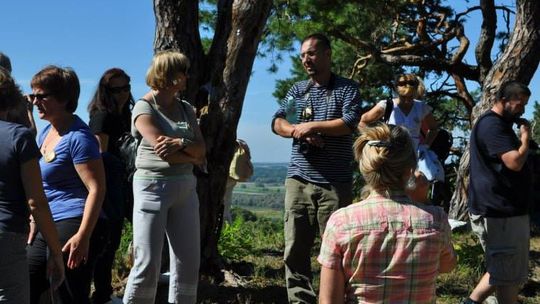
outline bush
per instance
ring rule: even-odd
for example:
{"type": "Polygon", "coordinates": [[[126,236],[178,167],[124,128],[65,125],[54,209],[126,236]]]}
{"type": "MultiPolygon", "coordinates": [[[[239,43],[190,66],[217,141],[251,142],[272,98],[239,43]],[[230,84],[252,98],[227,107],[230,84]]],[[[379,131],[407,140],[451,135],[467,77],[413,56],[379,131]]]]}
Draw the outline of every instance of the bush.
{"type": "Polygon", "coordinates": [[[218,245],[218,249],[221,256],[230,262],[235,261],[239,261],[249,255],[259,255],[263,251],[282,251],[284,247],[283,230],[283,222],[281,218],[257,217],[253,212],[239,208],[232,208],[234,221],[231,225],[227,224],[223,227],[218,245]]]}
{"type": "Polygon", "coordinates": [[[218,244],[218,250],[221,256],[229,261],[240,261],[245,256],[251,253],[253,248],[252,243],[252,239],[253,237],[250,230],[246,229],[245,223],[242,217],[237,217],[232,224],[225,223],[223,228],[221,231],[221,235],[218,244]]]}

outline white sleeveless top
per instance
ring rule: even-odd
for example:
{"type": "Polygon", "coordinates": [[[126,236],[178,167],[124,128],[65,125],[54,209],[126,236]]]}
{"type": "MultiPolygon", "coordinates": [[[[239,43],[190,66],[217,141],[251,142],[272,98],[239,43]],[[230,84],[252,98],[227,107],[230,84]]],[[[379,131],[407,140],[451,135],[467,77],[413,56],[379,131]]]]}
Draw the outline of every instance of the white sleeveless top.
{"type": "MultiPolygon", "coordinates": [[[[410,111],[407,116],[400,108],[394,99],[394,105],[393,110],[389,118],[388,123],[389,124],[397,125],[402,126],[408,129],[412,138],[415,151],[417,151],[420,140],[420,134],[422,122],[427,115],[432,112],[432,108],[424,102],[419,100],[414,100],[414,103],[410,111]]],[[[377,105],[382,108],[386,110],[386,100],[381,100],[377,105]]]]}

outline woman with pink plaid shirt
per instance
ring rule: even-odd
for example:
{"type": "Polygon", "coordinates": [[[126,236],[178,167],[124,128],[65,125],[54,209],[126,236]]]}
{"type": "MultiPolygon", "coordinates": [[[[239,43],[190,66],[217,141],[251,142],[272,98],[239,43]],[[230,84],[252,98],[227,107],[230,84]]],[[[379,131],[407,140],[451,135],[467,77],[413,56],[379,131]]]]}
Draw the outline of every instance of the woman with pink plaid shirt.
{"type": "Polygon", "coordinates": [[[363,128],[354,145],[355,156],[366,184],[362,194],[362,201],[338,210],[330,217],[324,235],[318,260],[322,266],[320,284],[320,303],[436,303],[435,287],[436,277],[439,273],[452,271],[456,264],[456,256],[451,243],[448,219],[442,208],[413,202],[405,193],[414,187],[414,171],[416,167],[416,158],[411,139],[407,130],[402,127],[380,124],[373,127],[363,128]]]}

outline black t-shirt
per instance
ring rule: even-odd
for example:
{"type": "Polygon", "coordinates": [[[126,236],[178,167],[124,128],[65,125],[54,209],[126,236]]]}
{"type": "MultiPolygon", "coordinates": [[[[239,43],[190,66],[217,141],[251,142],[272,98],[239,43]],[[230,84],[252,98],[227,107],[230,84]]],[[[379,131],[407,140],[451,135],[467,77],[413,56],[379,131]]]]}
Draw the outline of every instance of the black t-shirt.
{"type": "Polygon", "coordinates": [[[103,133],[107,134],[109,138],[108,143],[108,152],[118,157],[119,157],[118,143],[118,139],[125,133],[130,133],[130,118],[124,116],[120,114],[110,113],[103,111],[97,111],[90,116],[89,126],[94,134],[103,133]]]}
{"type": "Polygon", "coordinates": [[[41,155],[37,146],[34,136],[29,129],[21,125],[0,120],[0,231],[9,232],[28,233],[29,210],[25,193],[21,177],[21,165],[32,159],[38,159],[41,155]]]}
{"type": "Polygon", "coordinates": [[[470,145],[470,175],[468,208],[472,214],[490,217],[507,217],[523,215],[527,214],[532,194],[531,173],[527,162],[519,172],[508,169],[504,164],[499,155],[503,154],[512,150],[518,150],[521,143],[512,128],[512,122],[508,122],[501,116],[490,110],[479,118],[472,131],[470,145]]]}

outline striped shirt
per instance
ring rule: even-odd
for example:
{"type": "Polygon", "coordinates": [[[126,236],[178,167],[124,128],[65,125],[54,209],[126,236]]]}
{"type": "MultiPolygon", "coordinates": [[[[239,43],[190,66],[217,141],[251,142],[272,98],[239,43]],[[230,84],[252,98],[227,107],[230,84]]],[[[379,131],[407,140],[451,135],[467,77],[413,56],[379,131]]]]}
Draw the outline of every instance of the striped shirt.
{"type": "MultiPolygon", "coordinates": [[[[356,129],[360,115],[360,98],[357,84],[353,81],[342,77],[333,75],[328,86],[313,85],[310,81],[303,81],[295,83],[287,94],[286,101],[282,103],[280,109],[275,113],[274,118],[283,118],[294,124],[310,121],[327,121],[341,118],[352,131],[356,129]]],[[[352,146],[352,134],[341,136],[329,136],[322,134],[325,147],[319,148],[310,145],[310,151],[304,154],[299,151],[300,141],[294,139],[292,145],[291,159],[288,170],[287,177],[299,177],[309,182],[324,184],[335,182],[350,182],[352,178],[353,159],[352,146]]]]}
{"type": "Polygon", "coordinates": [[[318,260],[322,266],[333,269],[343,268],[346,284],[346,303],[435,303],[435,285],[440,266],[452,263],[455,256],[451,243],[449,226],[447,216],[442,209],[438,207],[412,203],[403,193],[397,193],[389,199],[379,195],[371,196],[365,200],[340,209],[331,215],[325,230],[318,260]]]}

